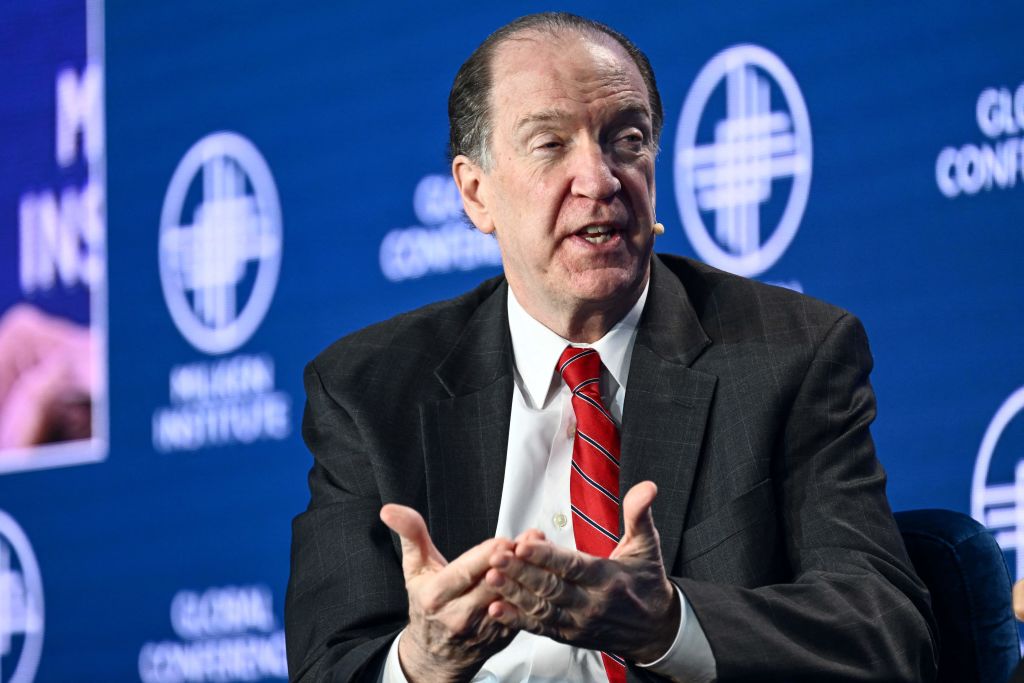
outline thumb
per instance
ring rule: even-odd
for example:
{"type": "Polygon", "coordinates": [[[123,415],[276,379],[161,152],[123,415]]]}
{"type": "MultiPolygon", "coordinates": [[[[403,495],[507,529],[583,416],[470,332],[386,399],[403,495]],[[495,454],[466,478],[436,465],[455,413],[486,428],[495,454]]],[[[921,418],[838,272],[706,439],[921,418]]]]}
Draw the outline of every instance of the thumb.
{"type": "Polygon", "coordinates": [[[431,567],[443,567],[448,563],[434,545],[421,514],[414,509],[403,505],[388,504],[383,506],[380,512],[380,519],[392,530],[399,535],[401,541],[403,573],[407,579],[431,567]]]}
{"type": "Polygon", "coordinates": [[[628,491],[622,502],[624,526],[624,533],[618,545],[611,555],[612,559],[623,555],[656,556],[660,559],[660,543],[658,533],[654,523],[651,507],[657,494],[657,487],[652,481],[645,481],[637,484],[628,491]]]}

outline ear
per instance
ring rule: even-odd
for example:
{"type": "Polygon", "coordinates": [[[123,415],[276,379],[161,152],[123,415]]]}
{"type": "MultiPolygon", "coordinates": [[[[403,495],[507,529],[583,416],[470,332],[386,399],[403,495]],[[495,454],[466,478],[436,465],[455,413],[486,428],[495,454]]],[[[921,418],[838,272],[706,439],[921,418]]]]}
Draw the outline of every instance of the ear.
{"type": "Polygon", "coordinates": [[[479,231],[486,234],[493,233],[495,228],[488,206],[486,189],[487,181],[487,175],[480,166],[464,155],[457,155],[452,161],[452,174],[456,185],[461,195],[465,212],[479,231]]]}

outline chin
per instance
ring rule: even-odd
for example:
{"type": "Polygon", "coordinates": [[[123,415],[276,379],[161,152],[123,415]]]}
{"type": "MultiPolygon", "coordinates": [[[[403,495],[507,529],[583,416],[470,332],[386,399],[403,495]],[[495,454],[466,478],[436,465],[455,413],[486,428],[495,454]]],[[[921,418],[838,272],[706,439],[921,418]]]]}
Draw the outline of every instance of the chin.
{"type": "Polygon", "coordinates": [[[591,270],[576,276],[568,289],[572,292],[578,300],[593,303],[600,303],[613,304],[623,298],[631,298],[637,296],[642,287],[643,273],[638,273],[633,269],[608,268],[597,270],[591,270]]]}

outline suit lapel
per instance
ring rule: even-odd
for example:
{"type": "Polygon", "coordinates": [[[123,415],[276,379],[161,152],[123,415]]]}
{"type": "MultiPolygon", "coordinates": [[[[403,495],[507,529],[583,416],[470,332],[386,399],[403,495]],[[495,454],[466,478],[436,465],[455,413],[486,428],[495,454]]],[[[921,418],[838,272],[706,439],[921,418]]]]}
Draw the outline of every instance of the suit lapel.
{"type": "Polygon", "coordinates": [[[659,531],[666,568],[671,571],[678,552],[708,415],[716,382],[716,377],[689,367],[711,342],[705,333],[679,279],[658,259],[654,257],[649,298],[639,325],[630,367],[622,424],[622,492],[643,480],[652,480],[658,485],[659,493],[654,505],[655,522],[659,531]]]}
{"type": "MultiPolygon", "coordinates": [[[[476,311],[459,340],[434,373],[448,397],[420,405],[427,487],[428,526],[436,545],[449,561],[495,533],[501,501],[513,387],[512,351],[507,318],[507,284],[502,284],[476,311]]],[[[648,301],[638,329],[631,362],[622,425],[622,492],[642,480],[652,480],[660,487],[654,510],[666,565],[670,571],[677,556],[716,378],[689,367],[710,343],[679,279],[655,257],[648,301]]]]}
{"type": "Polygon", "coordinates": [[[496,528],[503,484],[513,386],[512,355],[507,316],[507,285],[502,284],[476,311],[456,345],[434,372],[449,397],[421,405],[421,422],[427,483],[428,525],[434,542],[447,559],[453,559],[471,547],[493,536],[496,528]]]}

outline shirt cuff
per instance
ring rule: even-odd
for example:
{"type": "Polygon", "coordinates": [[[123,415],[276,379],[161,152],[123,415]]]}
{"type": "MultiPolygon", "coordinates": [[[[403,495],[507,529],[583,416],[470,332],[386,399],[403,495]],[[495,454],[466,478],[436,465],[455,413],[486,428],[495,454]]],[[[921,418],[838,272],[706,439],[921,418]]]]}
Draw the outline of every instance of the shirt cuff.
{"type": "Polygon", "coordinates": [[[653,662],[647,663],[636,663],[640,668],[644,668],[677,681],[684,681],[688,683],[710,683],[716,679],[716,663],[706,635],[679,587],[673,584],[680,603],[680,625],[674,640],[667,652],[653,662]]]}
{"type": "Polygon", "coordinates": [[[390,648],[383,668],[377,683],[408,683],[400,664],[399,653],[399,641],[404,632],[404,628],[393,641],[390,648]]]}

